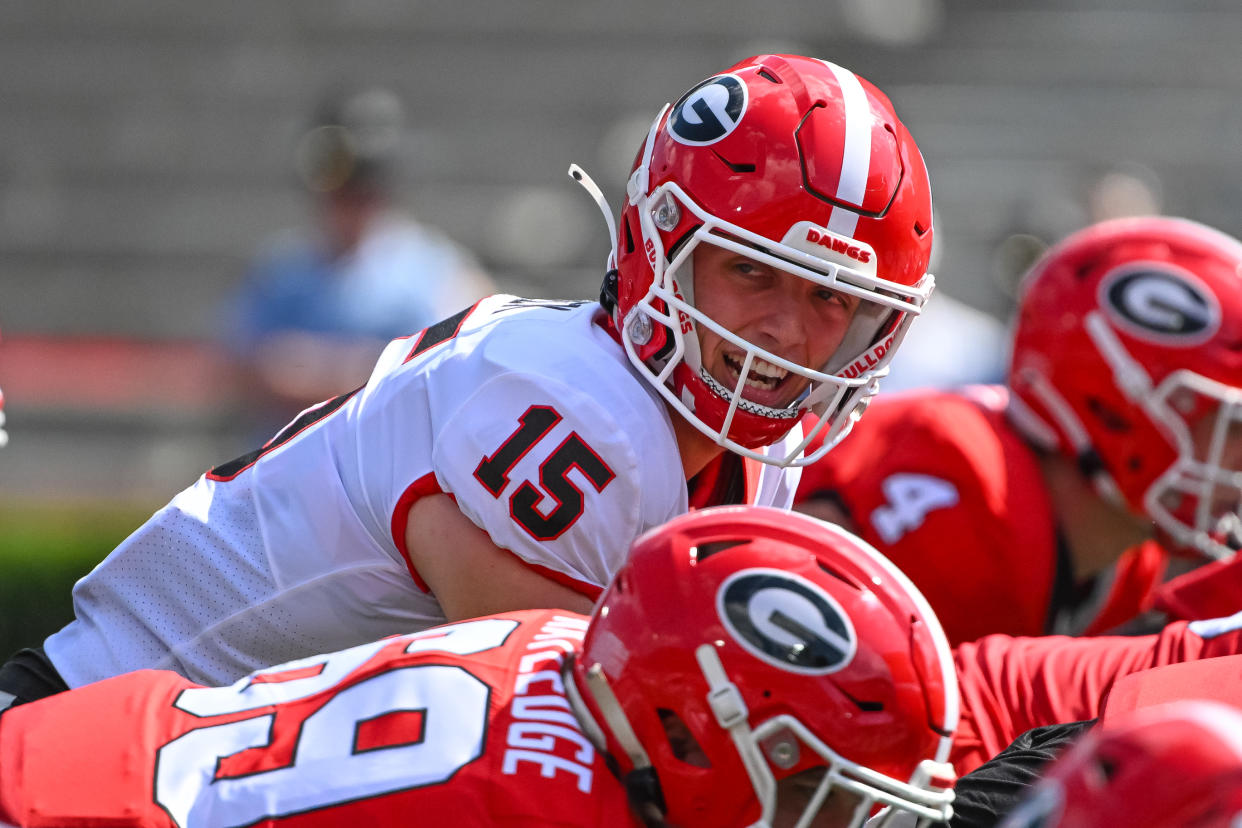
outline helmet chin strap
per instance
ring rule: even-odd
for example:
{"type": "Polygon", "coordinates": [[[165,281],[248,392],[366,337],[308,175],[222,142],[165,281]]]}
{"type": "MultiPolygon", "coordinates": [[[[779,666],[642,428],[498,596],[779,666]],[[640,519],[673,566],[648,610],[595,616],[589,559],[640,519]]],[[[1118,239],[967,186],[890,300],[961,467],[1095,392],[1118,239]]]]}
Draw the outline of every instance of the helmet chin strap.
{"type": "MultiPolygon", "coordinates": [[[[1087,430],[1063,396],[1040,371],[1025,371],[1020,378],[1026,383],[1032,395],[1039,399],[1064,434],[1082,473],[1087,477],[1098,494],[1109,502],[1126,508],[1125,499],[1116,483],[1104,467],[1090,440],[1087,430]]],[[[1046,440],[1048,433],[1048,426],[1015,397],[1011,402],[1015,423],[1044,448],[1050,447],[1046,440]]]]}
{"type": "Polygon", "coordinates": [[[627,196],[631,204],[637,205],[641,199],[646,198],[650,190],[650,183],[649,170],[654,151],[655,139],[666,112],[671,108],[667,102],[660,110],[650,126],[640,162],[631,175],[627,183],[627,196]]]}
{"type": "Polygon", "coordinates": [[[566,697],[575,716],[578,720],[586,736],[600,752],[607,752],[606,739],[599,725],[582,696],[581,691],[574,677],[573,665],[576,658],[575,654],[568,654],[561,667],[562,679],[566,697]]]}
{"type": "Polygon", "coordinates": [[[587,705],[575,680],[570,655],[563,666],[565,693],[570,706],[587,736],[605,758],[612,772],[619,777],[625,787],[630,804],[644,824],[652,828],[666,826],[664,819],[666,807],[658,777],[645,751],[629,723],[599,664],[595,664],[586,671],[587,690],[593,697],[614,737],[629,758],[633,766],[632,770],[623,775],[608,750],[606,737],[587,705]]]}
{"type": "Polygon", "coordinates": [[[1153,385],[1150,377],[1140,364],[1131,357],[1099,311],[1092,311],[1085,316],[1084,325],[1086,331],[1109,366],[1119,387],[1131,401],[1141,406],[1153,391],[1153,385]]]}
{"type": "MultiPolygon", "coordinates": [[[[597,663],[589,667],[585,672],[587,687],[615,741],[619,744],[635,770],[651,768],[652,764],[648,755],[629,722],[606,677],[601,666],[597,663]]],[[[603,738],[597,724],[594,729],[601,739],[601,750],[603,738]]]]}
{"type": "Polygon", "coordinates": [[[695,657],[709,685],[708,702],[720,727],[729,733],[758,795],[762,811],[761,820],[751,828],[765,828],[770,825],[774,815],[775,791],[775,781],[757,747],[748,723],[749,711],[736,685],[729,680],[714,646],[704,643],[695,648],[695,657]]]}

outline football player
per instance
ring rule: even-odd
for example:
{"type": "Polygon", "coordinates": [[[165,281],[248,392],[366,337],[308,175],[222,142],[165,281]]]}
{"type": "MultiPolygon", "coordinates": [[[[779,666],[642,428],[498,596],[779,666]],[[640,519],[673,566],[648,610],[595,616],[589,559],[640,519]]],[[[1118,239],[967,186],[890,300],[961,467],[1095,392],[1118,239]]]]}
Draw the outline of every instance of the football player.
{"type": "MultiPolygon", "coordinates": [[[[1154,634],[1083,637],[1055,636],[1023,637],[993,635],[953,648],[962,702],[962,712],[950,759],[959,777],[973,771],[1029,730],[1099,718],[1106,702],[1116,708],[1117,686],[1152,686],[1152,676],[1164,675],[1174,666],[1182,671],[1222,668],[1242,654],[1242,611],[1232,616],[1188,622],[1175,620],[1154,634]]],[[[1242,668],[1232,681],[1242,688],[1242,668]]],[[[1242,707],[1242,695],[1235,696],[1242,707]]]]}
{"type": "Polygon", "coordinates": [[[1001,823],[1001,828],[1087,828],[1109,824],[1140,828],[1236,828],[1242,818],[1242,714],[1234,707],[1209,701],[1183,701],[1135,713],[1110,728],[1095,728],[1048,769],[1027,800],[1001,823]]]}
{"type": "Polygon", "coordinates": [[[1242,812],[1242,690],[1242,654],[1156,667],[1119,678],[1107,693],[1098,719],[1044,727],[1023,734],[990,762],[957,780],[952,828],[992,828],[1008,813],[1007,826],[1079,826],[1113,824],[1140,826],[1229,826],[1242,812]]]}
{"type": "MultiPolygon", "coordinates": [[[[818,412],[822,453],[846,432],[875,389],[875,380],[933,287],[926,270],[932,242],[930,193],[920,152],[881,91],[843,67],[804,56],[751,57],[700,83],[658,114],[634,162],[599,303],[535,301],[497,295],[387,348],[363,388],[308,409],[258,450],[210,470],[136,531],[74,588],[75,621],[0,669],[0,689],[21,701],[143,667],[170,668],[202,684],[225,684],[257,668],[446,622],[517,608],[556,607],[588,611],[636,536],[690,508],[723,503],[790,504],[806,441],[797,424],[805,412],[818,412]]],[[[576,167],[571,170],[611,216],[597,187],[576,167]]]]}
{"type": "Polygon", "coordinates": [[[940,822],[952,812],[945,760],[957,713],[957,694],[947,642],[927,605],[905,576],[862,542],[812,518],[762,507],[719,507],[692,512],[641,536],[590,618],[566,611],[519,610],[395,637],[258,671],[227,687],[201,687],[169,671],[139,671],[8,710],[0,718],[0,819],[17,825],[248,826],[268,825],[573,826],[858,826],[878,811],[875,825],[899,814],[940,822]]]}
{"type": "Polygon", "coordinates": [[[989,634],[1102,633],[1135,616],[1148,605],[1166,567],[1165,549],[1188,551],[1201,559],[1231,557],[1236,547],[1242,455],[1242,243],[1190,220],[1159,217],[1112,220],[1080,231],[1050,250],[1025,278],[1021,291],[1007,386],[909,393],[878,400],[845,442],[803,475],[797,499],[806,511],[847,524],[896,562],[924,591],[955,644],[989,634]]]}

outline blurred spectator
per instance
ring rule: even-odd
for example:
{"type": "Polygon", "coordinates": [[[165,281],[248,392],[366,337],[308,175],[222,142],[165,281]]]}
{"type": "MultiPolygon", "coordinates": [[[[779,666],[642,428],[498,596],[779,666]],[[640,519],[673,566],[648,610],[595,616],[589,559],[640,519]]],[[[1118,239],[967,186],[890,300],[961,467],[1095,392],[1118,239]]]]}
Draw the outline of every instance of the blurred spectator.
{"type": "Polygon", "coordinates": [[[314,202],[315,225],[276,236],[251,266],[244,281],[226,305],[226,347],[234,356],[246,389],[247,405],[266,436],[308,406],[363,384],[384,344],[395,337],[411,334],[468,306],[494,290],[491,281],[468,254],[439,232],[416,221],[399,206],[393,192],[405,124],[402,102],[387,89],[373,88],[330,98],[297,145],[295,159],[299,176],[314,202]]]}
{"type": "Polygon", "coordinates": [[[1011,312],[1016,301],[1020,278],[1049,248],[1054,240],[1060,239],[1083,227],[1116,218],[1160,215],[1163,211],[1163,182],[1151,168],[1132,162],[1118,162],[1100,169],[1083,167],[1072,171],[1071,180],[1055,180],[1029,192],[1014,207],[1014,212],[1008,222],[1009,229],[995,245],[991,261],[991,274],[1000,293],[1009,300],[1011,312]]]}

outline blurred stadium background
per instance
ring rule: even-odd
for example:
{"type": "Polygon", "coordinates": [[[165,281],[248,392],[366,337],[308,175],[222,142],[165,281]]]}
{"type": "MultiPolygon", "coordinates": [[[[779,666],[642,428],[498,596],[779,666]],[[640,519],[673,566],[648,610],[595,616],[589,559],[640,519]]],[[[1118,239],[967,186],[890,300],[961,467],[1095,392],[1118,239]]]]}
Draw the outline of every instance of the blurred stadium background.
{"type": "Polygon", "coordinates": [[[1154,210],[1196,218],[1232,233],[1242,232],[1242,6],[1230,0],[861,0],[569,2],[565,0],[276,0],[182,3],[124,0],[93,4],[21,0],[0,6],[0,386],[6,394],[11,444],[0,453],[0,658],[65,621],[70,583],[138,523],[211,465],[251,448],[235,425],[240,405],[213,344],[219,305],[264,237],[301,222],[306,206],[291,165],[291,147],[323,90],[342,84],[384,84],[403,94],[412,126],[403,149],[402,199],[422,218],[474,250],[503,290],[533,297],[595,297],[608,236],[594,206],[564,173],[571,160],[586,166],[617,206],[627,167],[659,103],[739,58],[766,50],[824,56],[855,70],[887,91],[926,155],[935,194],[939,297],[956,340],[941,340],[930,321],[918,355],[945,354],[949,363],[986,371],[1004,356],[997,332],[1010,309],[1014,276],[1043,245],[1098,217],[1154,210]]]}

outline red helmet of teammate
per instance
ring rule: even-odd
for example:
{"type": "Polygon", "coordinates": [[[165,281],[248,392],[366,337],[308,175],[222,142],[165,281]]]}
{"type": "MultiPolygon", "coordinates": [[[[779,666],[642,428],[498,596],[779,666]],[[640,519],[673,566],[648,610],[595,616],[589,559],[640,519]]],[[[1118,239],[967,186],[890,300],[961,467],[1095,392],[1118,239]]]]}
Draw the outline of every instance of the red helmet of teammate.
{"type": "MultiPolygon", "coordinates": [[[[657,116],[631,174],[603,293],[631,362],[665,399],[700,431],[735,452],[778,465],[810,463],[844,435],[865,406],[910,323],[932,290],[933,279],[926,272],[932,246],[932,211],[929,184],[921,154],[884,94],[865,80],[828,61],[788,55],[766,55],[747,59],[697,85],[657,116]],[[696,308],[692,258],[699,244],[715,245],[861,300],[845,337],[825,365],[798,365],[727,329],[696,308]],[[810,409],[818,413],[827,436],[818,454],[799,460],[800,449],[771,458],[755,450],[781,440],[810,409]],[[743,397],[753,360],[766,362],[765,374],[806,387],[792,403],[778,410],[743,397]],[[736,383],[713,376],[702,367],[698,330],[710,330],[739,349],[736,383]]],[[[570,169],[611,215],[600,194],[579,169],[570,169]]]]}
{"type": "Polygon", "coordinates": [[[951,655],[941,628],[921,595],[899,571],[861,540],[815,518],[764,507],[718,507],[684,515],[642,536],[596,608],[581,653],[573,663],[574,697],[599,745],[616,759],[632,793],[654,805],[671,824],[725,826],[771,825],[774,814],[812,816],[831,795],[830,809],[846,808],[857,826],[880,805],[937,820],[951,813],[951,791],[932,785],[953,777],[945,762],[958,715],[958,693],[951,655]],[[805,798],[792,801],[781,781],[798,774],[805,798]]]}
{"type": "Polygon", "coordinates": [[[1242,282],[1242,243],[1205,226],[1182,219],[1153,217],[1112,220],[1075,233],[1044,256],[1023,281],[1010,372],[1015,421],[1037,442],[1075,458],[1104,494],[1149,517],[1179,545],[1219,558],[1232,554],[1242,496],[1242,282]]]}
{"type": "Polygon", "coordinates": [[[1182,701],[1138,711],[1109,728],[1095,728],[1051,766],[1029,796],[1002,824],[1003,828],[1092,828],[1105,825],[1123,825],[1129,828],[1236,828],[1242,821],[1242,715],[1236,708],[1210,701],[1182,701]]]}

